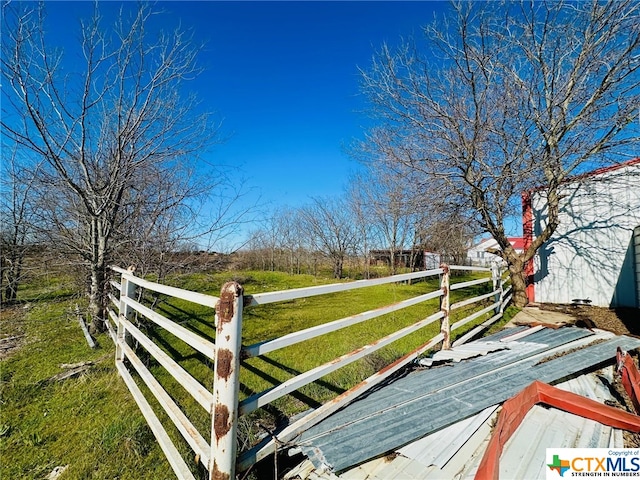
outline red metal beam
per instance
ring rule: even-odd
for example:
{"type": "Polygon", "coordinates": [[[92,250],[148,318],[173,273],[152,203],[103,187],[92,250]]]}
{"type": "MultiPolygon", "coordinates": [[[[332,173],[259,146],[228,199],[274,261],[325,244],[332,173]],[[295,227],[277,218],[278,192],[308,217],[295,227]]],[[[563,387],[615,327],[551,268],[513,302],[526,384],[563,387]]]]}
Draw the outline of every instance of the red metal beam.
{"type": "MultiPolygon", "coordinates": [[[[523,250],[525,253],[533,241],[534,230],[533,225],[533,217],[532,200],[531,191],[522,192],[523,225],[523,250]]],[[[534,259],[532,258],[525,263],[524,269],[526,284],[526,292],[529,302],[535,302],[534,265],[534,259]]]]}
{"type": "Polygon", "coordinates": [[[612,427],[628,430],[634,432],[640,432],[640,417],[613,407],[608,406],[571,392],[565,391],[541,382],[535,381],[516,395],[504,403],[495,428],[475,477],[476,480],[499,479],[499,463],[501,454],[505,444],[518,427],[528,412],[535,404],[542,403],[598,422],[612,427]]]}
{"type": "Polygon", "coordinates": [[[633,404],[635,410],[637,414],[640,413],[640,373],[632,357],[618,347],[616,355],[617,363],[617,371],[621,376],[622,383],[633,404]]]}

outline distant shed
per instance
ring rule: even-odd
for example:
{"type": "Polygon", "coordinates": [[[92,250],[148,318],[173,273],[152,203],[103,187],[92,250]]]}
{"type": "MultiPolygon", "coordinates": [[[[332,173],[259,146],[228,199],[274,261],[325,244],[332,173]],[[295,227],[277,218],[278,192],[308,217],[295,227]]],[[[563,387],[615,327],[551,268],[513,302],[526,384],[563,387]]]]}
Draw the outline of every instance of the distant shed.
{"type": "MultiPolygon", "coordinates": [[[[493,263],[498,262],[502,259],[497,254],[500,249],[498,242],[491,237],[483,239],[478,243],[467,250],[467,261],[472,265],[485,266],[489,266],[493,263]]],[[[517,253],[523,253],[524,241],[523,237],[508,237],[508,240],[517,253]]]]}
{"type": "MultiPolygon", "coordinates": [[[[561,186],[561,193],[559,226],[550,239],[541,247],[527,271],[529,281],[527,291],[530,302],[571,303],[576,299],[587,300],[593,305],[608,307],[630,306],[640,308],[640,257],[636,243],[640,224],[640,158],[609,167],[600,169],[570,179],[561,186]]],[[[540,188],[523,195],[523,222],[526,244],[543,231],[547,219],[546,192],[540,188]]]]}

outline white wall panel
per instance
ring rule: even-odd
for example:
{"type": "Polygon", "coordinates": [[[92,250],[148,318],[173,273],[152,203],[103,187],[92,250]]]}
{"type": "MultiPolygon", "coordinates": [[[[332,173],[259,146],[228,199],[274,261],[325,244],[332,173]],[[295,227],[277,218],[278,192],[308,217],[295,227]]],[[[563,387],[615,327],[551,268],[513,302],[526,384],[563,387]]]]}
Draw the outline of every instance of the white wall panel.
{"type": "MultiPolygon", "coordinates": [[[[640,161],[636,163],[595,175],[585,177],[579,181],[568,183],[563,187],[560,214],[560,224],[550,240],[542,246],[534,262],[535,302],[571,303],[573,299],[590,299],[593,305],[606,306],[637,306],[633,236],[634,228],[640,225],[640,161]]],[[[545,192],[540,191],[533,194],[532,199],[534,236],[540,234],[547,220],[545,192]]]]}

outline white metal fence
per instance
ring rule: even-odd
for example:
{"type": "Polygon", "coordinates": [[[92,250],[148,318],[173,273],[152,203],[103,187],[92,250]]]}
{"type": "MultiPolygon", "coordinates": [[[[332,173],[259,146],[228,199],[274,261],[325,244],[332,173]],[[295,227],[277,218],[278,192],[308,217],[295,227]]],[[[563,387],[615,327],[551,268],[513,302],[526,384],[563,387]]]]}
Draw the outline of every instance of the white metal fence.
{"type": "Polygon", "coordinates": [[[451,330],[467,330],[455,343],[462,343],[475,336],[501,317],[511,298],[508,282],[496,265],[492,268],[442,265],[434,269],[382,278],[247,295],[239,283],[231,281],[222,287],[220,297],[212,296],[158,284],[135,276],[131,271],[112,266],[121,281],[111,280],[112,288],[109,330],[116,344],[116,365],[179,479],[195,478],[189,466],[174,444],[139,385],[142,382],[182,435],[208,473],[209,479],[229,479],[277,450],[277,443],[286,442],[340,408],[371,387],[378,384],[441,342],[443,348],[450,348],[451,330]],[[241,360],[252,358],[434,299],[440,299],[440,310],[429,316],[329,362],[297,375],[269,389],[254,394],[240,401],[239,392],[241,360]],[[431,324],[440,321],[440,333],[415,350],[406,354],[359,384],[319,407],[277,433],[277,438],[270,438],[237,456],[237,419],[262,407],[431,324]],[[286,301],[392,283],[416,280],[435,276],[440,276],[440,287],[436,290],[388,305],[247,346],[242,345],[242,312],[245,307],[286,301]],[[136,290],[141,288],[212,308],[209,322],[216,318],[216,344],[153,310],[136,299],[136,290]],[[133,319],[141,316],[181,340],[213,362],[214,376],[213,385],[204,386],[141,330],[133,319]],[[151,356],[184,388],[211,417],[211,430],[204,436],[152,374],[140,357],[141,350],[151,356]],[[450,304],[450,292],[491,282],[491,292],[450,304]],[[485,272],[485,276],[471,281],[451,283],[452,270],[485,272]],[[450,325],[451,311],[474,304],[474,312],[450,325]],[[491,316],[473,329],[464,329],[466,325],[484,316],[491,316]]]}

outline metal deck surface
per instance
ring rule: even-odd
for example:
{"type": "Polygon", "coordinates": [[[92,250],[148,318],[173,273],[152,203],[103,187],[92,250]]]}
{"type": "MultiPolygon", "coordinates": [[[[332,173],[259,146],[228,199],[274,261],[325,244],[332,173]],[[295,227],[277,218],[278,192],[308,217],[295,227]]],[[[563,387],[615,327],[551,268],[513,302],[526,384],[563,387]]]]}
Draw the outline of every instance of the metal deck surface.
{"type": "Polygon", "coordinates": [[[566,327],[557,330],[541,329],[530,333],[525,330],[513,330],[490,338],[491,341],[503,341],[509,348],[449,365],[415,371],[363,396],[305,432],[296,442],[316,466],[324,465],[338,472],[393,451],[416,440],[478,413],[490,406],[501,403],[535,380],[552,383],[612,360],[615,356],[616,347],[631,350],[640,347],[640,340],[629,337],[616,337],[607,332],[594,332],[572,327],[566,327]],[[546,358],[561,352],[567,355],[552,359],[546,358]],[[519,338],[511,335],[519,332],[527,335],[519,338]]]}

